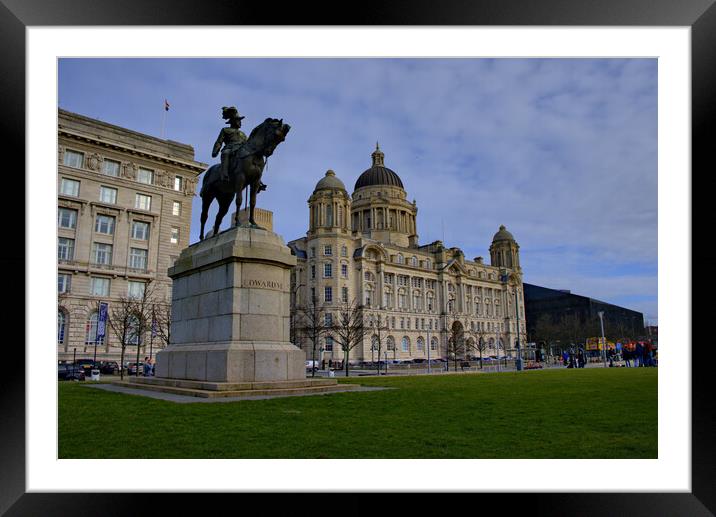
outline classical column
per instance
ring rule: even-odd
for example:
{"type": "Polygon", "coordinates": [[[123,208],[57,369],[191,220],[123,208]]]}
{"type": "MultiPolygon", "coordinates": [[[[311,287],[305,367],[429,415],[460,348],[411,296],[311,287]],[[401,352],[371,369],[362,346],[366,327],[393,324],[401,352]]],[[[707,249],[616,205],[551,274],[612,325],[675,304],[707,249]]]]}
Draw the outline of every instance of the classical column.
{"type": "Polygon", "coordinates": [[[457,282],[456,284],[457,312],[460,314],[464,313],[464,293],[463,286],[461,282],[457,282]]]}
{"type": "Polygon", "coordinates": [[[385,309],[384,298],[384,277],[383,264],[378,264],[378,292],[377,296],[379,296],[379,302],[378,304],[381,309],[385,309]]]}

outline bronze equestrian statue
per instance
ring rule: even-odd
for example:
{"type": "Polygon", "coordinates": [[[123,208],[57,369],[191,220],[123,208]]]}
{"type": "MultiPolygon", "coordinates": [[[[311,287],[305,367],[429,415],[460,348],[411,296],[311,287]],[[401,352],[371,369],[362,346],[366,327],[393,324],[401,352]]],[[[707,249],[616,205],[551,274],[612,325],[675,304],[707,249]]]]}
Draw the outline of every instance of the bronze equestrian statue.
{"type": "Polygon", "coordinates": [[[230,127],[222,129],[213,149],[212,157],[216,157],[223,143],[224,147],[221,151],[221,163],[213,165],[205,172],[200,193],[202,201],[200,240],[204,240],[204,230],[209,208],[213,200],[217,199],[219,208],[213,229],[213,235],[217,235],[221,221],[228,211],[232,200],[236,197],[236,206],[237,216],[241,209],[242,193],[245,187],[250,187],[250,203],[249,224],[253,227],[258,227],[254,219],[254,212],[257,193],[266,188],[261,179],[267,158],[273,153],[277,145],[284,141],[291,127],[280,119],[269,118],[252,130],[248,138],[240,130],[242,118],[235,107],[223,107],[222,112],[223,118],[227,119],[230,127]]]}

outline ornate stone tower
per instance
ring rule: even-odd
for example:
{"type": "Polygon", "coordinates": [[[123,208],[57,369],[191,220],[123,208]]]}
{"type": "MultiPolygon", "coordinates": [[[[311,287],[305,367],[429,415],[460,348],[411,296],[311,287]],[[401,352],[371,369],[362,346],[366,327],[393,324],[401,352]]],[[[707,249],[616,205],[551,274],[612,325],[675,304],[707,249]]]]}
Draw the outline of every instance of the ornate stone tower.
{"type": "Polygon", "coordinates": [[[350,221],[348,217],[351,203],[344,184],[335,174],[334,170],[328,170],[325,175],[317,184],[308,202],[310,215],[308,237],[315,237],[325,234],[339,233],[350,234],[350,221]]]}
{"type": "Polygon", "coordinates": [[[416,226],[417,205],[406,200],[407,195],[402,182],[398,175],[384,165],[384,154],[376,143],[376,148],[372,155],[372,166],[361,174],[356,182],[352,198],[351,218],[354,235],[361,235],[387,244],[391,243],[403,247],[417,247],[418,238],[416,226]]]}
{"type": "Polygon", "coordinates": [[[505,226],[501,225],[498,232],[494,235],[492,243],[490,247],[491,265],[493,266],[512,269],[516,272],[521,272],[519,257],[519,246],[510,232],[506,230],[505,226]]]}

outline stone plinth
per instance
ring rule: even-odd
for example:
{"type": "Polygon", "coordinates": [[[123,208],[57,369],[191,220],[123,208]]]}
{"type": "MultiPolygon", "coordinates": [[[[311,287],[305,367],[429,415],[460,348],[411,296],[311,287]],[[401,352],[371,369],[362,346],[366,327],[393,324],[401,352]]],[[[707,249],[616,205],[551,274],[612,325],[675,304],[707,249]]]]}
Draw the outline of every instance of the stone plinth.
{"type": "Polygon", "coordinates": [[[162,378],[227,383],[305,380],[305,353],[289,342],[290,294],[290,269],[297,261],[279,235],[267,230],[235,227],[218,235],[190,246],[184,250],[168,273],[173,281],[172,304],[171,345],[157,354],[156,376],[162,378]]]}

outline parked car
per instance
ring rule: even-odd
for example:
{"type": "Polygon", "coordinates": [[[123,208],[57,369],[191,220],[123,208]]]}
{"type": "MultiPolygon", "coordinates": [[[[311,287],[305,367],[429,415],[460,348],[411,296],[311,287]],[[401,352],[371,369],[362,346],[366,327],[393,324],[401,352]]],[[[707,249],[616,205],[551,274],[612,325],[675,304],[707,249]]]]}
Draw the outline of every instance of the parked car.
{"type": "Polygon", "coordinates": [[[75,364],[76,368],[83,370],[86,376],[90,376],[94,363],[93,359],[87,358],[82,358],[76,360],[75,364]]]}
{"type": "Polygon", "coordinates": [[[99,365],[99,369],[101,374],[110,375],[116,374],[119,370],[119,366],[117,362],[113,361],[100,361],[99,365]]]}
{"type": "Polygon", "coordinates": [[[310,371],[313,370],[311,369],[316,370],[320,369],[319,362],[319,361],[318,361],[309,360],[305,361],[305,366],[306,370],[310,371]]]}
{"type": "Polygon", "coordinates": [[[427,359],[421,358],[417,358],[413,359],[413,361],[414,363],[419,364],[427,362],[427,359]]]}
{"type": "Polygon", "coordinates": [[[129,362],[126,367],[127,373],[129,375],[135,375],[139,374],[139,375],[143,374],[143,363],[129,362]],[[137,369],[139,369],[139,371],[137,374],[137,369]]]}
{"type": "Polygon", "coordinates": [[[85,374],[82,368],[71,364],[58,364],[58,380],[76,380],[81,381],[85,380],[85,374]]]}

